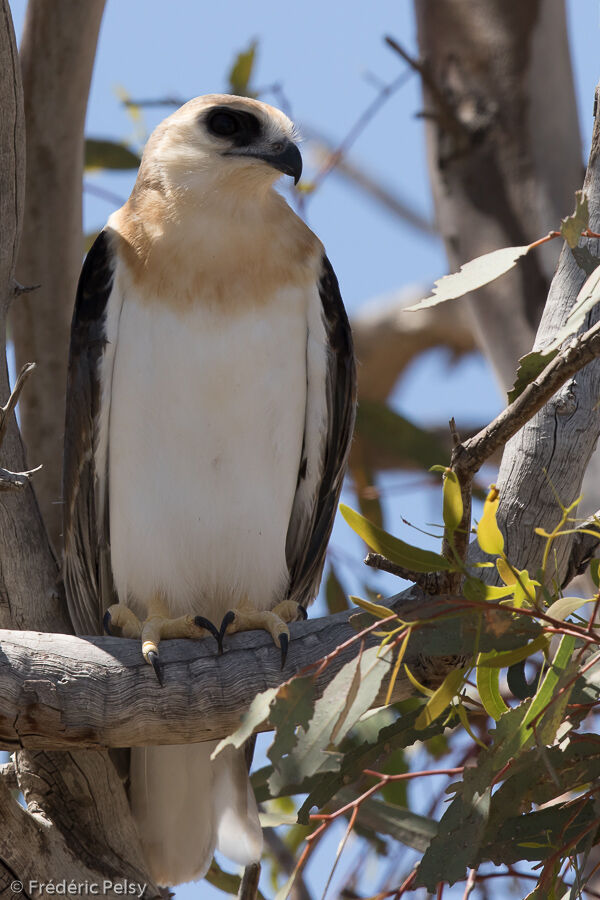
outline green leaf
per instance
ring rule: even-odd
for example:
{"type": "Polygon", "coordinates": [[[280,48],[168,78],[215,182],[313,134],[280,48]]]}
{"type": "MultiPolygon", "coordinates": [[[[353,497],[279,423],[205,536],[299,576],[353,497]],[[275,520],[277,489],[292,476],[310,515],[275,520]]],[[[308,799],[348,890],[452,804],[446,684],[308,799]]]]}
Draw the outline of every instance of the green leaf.
{"type": "MultiPolygon", "coordinates": [[[[432,819],[412,812],[408,809],[402,808],[383,801],[372,798],[368,798],[360,804],[357,821],[366,828],[381,834],[386,834],[405,845],[422,852],[428,847],[431,840],[437,832],[437,822],[432,819]]],[[[341,792],[339,801],[344,802],[346,792],[341,792]]]]}
{"type": "Polygon", "coordinates": [[[488,667],[480,666],[478,661],[476,672],[476,682],[481,701],[488,715],[497,722],[501,717],[509,708],[504,701],[501,696],[499,688],[499,682],[500,670],[488,667]]]}
{"type": "Polygon", "coordinates": [[[553,618],[563,620],[582,606],[593,601],[590,599],[575,597],[563,597],[555,601],[546,611],[547,615],[553,618]]]}
{"type": "Polygon", "coordinates": [[[474,577],[468,575],[463,586],[463,593],[466,598],[470,600],[475,600],[479,602],[488,601],[494,601],[511,596],[514,592],[514,585],[502,585],[504,586],[489,585],[474,577]]]}
{"type": "Polygon", "coordinates": [[[460,525],[463,515],[463,504],[460,485],[456,473],[449,468],[445,473],[443,485],[443,519],[446,530],[452,535],[460,525]]]}
{"type": "Polygon", "coordinates": [[[426,298],[411,306],[406,308],[406,312],[433,306],[446,301],[460,297],[493,281],[514,267],[517,260],[529,252],[531,245],[515,247],[502,248],[481,256],[463,265],[458,273],[454,273],[437,280],[431,296],[426,298]]]}
{"type": "MultiPolygon", "coordinates": [[[[363,771],[392,750],[400,750],[411,746],[418,741],[423,741],[443,733],[448,726],[442,718],[433,723],[425,730],[417,730],[414,724],[419,713],[421,704],[412,697],[398,706],[402,707],[400,717],[393,723],[381,729],[375,740],[364,742],[357,747],[353,747],[344,753],[338,771],[325,773],[310,789],[309,795],[298,812],[298,821],[308,825],[310,811],[314,806],[320,809],[349,784],[357,780],[363,771]]],[[[264,795],[259,792],[258,796],[261,800],[264,795]]]]}
{"type": "Polygon", "coordinates": [[[269,714],[269,721],[275,728],[275,734],[273,742],[268,751],[268,755],[275,766],[284,754],[290,753],[297,741],[297,727],[302,727],[306,732],[315,707],[315,684],[312,676],[297,676],[282,686],[278,691],[275,699],[271,704],[269,714]]]}
{"type": "Polygon", "coordinates": [[[228,76],[229,88],[229,92],[234,95],[251,97],[256,96],[249,90],[249,85],[255,63],[257,46],[257,41],[252,41],[247,50],[240,52],[235,59],[228,76]]]}
{"type": "Polygon", "coordinates": [[[508,403],[514,402],[529,384],[535,380],[558,353],[558,347],[551,352],[533,351],[520,358],[515,381],[513,388],[507,394],[508,403]]]}
{"type": "Polygon", "coordinates": [[[428,701],[426,705],[417,718],[415,725],[417,730],[424,729],[443,713],[460,690],[465,679],[466,669],[455,669],[448,674],[442,683],[433,694],[428,701]]]}
{"type": "Polygon", "coordinates": [[[497,513],[499,501],[499,494],[494,484],[492,485],[484,504],[484,508],[482,516],[478,524],[477,533],[477,540],[481,549],[486,553],[493,555],[501,555],[504,551],[504,539],[497,523],[497,513]]]}
{"type": "Polygon", "coordinates": [[[585,281],[578,295],[565,324],[557,332],[551,345],[545,348],[545,353],[560,347],[563,341],[575,334],[584,323],[587,316],[600,299],[600,266],[598,266],[585,281]]]}
{"type": "Polygon", "coordinates": [[[371,549],[383,555],[389,560],[417,572],[426,573],[452,569],[451,562],[439,554],[410,545],[384,531],[344,504],[340,504],[339,508],[342,515],[351,528],[360,536],[371,549]]]}
{"type": "Polygon", "coordinates": [[[329,563],[329,570],[326,581],[325,596],[328,613],[333,614],[344,611],[349,608],[347,597],[333,564],[329,563]]]}
{"type": "Polygon", "coordinates": [[[86,138],[85,145],[84,166],[86,170],[97,169],[129,170],[138,168],[141,161],[140,156],[124,144],[108,140],[92,138],[86,138]]]}
{"type": "Polygon", "coordinates": [[[499,652],[493,651],[479,654],[477,665],[479,667],[501,669],[512,665],[528,658],[541,650],[547,650],[550,640],[550,635],[542,634],[525,646],[504,652],[499,652]]]}
{"type": "Polygon", "coordinates": [[[231,735],[221,740],[211,755],[212,760],[225,748],[230,745],[239,749],[253,733],[257,727],[269,718],[270,708],[278,693],[281,688],[271,688],[255,696],[248,710],[242,717],[240,725],[231,735]]]}
{"type": "Polygon", "coordinates": [[[587,197],[582,190],[575,191],[575,200],[576,202],[574,214],[566,217],[562,220],[560,230],[561,234],[571,248],[576,247],[580,239],[582,231],[586,230],[589,226],[589,210],[587,197]]]}
{"type": "Polygon", "coordinates": [[[352,595],[350,598],[353,603],[372,615],[377,619],[384,619],[389,617],[394,614],[392,610],[384,606],[352,595]]]}
{"type": "Polygon", "coordinates": [[[379,647],[372,647],[344,665],[326,688],[321,698],[316,701],[313,715],[306,731],[300,731],[295,745],[287,757],[279,760],[275,771],[269,780],[269,789],[275,795],[283,783],[290,784],[298,783],[319,771],[337,767],[336,760],[328,758],[333,740],[341,741],[352,726],[371,705],[378,693],[383,679],[390,669],[389,663],[378,656],[379,647]]]}

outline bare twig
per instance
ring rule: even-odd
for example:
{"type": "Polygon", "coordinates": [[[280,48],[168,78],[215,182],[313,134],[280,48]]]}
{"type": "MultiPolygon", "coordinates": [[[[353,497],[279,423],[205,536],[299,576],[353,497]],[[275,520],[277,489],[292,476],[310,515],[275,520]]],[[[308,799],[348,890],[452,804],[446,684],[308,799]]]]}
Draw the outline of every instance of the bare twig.
{"type": "Polygon", "coordinates": [[[456,471],[473,476],[494,451],[504,444],[545,405],[563,384],[586,365],[600,355],[600,322],[589,330],[573,339],[546,367],[540,375],[526,387],[522,393],[485,428],[473,437],[459,445],[453,455],[452,466],[456,471]]]}
{"type": "Polygon", "coordinates": [[[22,391],[27,380],[35,368],[35,363],[27,363],[22,368],[17,378],[15,385],[5,406],[0,408],[0,445],[2,444],[10,416],[15,409],[22,391]]]}
{"type": "Polygon", "coordinates": [[[392,562],[381,555],[377,553],[369,553],[364,560],[365,565],[378,570],[384,571],[410,581],[418,586],[425,593],[436,595],[449,592],[449,580],[447,574],[443,572],[427,574],[419,573],[392,562]]]}

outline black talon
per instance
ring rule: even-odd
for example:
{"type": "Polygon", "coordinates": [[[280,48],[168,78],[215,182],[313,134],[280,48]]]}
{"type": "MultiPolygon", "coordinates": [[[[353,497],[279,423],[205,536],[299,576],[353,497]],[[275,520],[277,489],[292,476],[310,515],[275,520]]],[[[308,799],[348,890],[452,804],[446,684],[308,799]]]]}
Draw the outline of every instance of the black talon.
{"type": "Polygon", "coordinates": [[[103,626],[104,630],[108,636],[112,636],[112,633],[110,629],[111,622],[111,618],[109,610],[107,610],[104,615],[103,620],[103,626]]]}
{"type": "Polygon", "coordinates": [[[194,620],[195,625],[200,628],[203,628],[209,631],[217,641],[219,643],[220,638],[220,634],[215,625],[209,620],[202,616],[196,616],[194,620]]]}
{"type": "Polygon", "coordinates": [[[302,604],[298,604],[298,612],[303,620],[307,620],[308,616],[308,613],[306,609],[302,604]]]}
{"type": "Polygon", "coordinates": [[[219,634],[217,639],[219,647],[219,655],[222,655],[223,651],[223,641],[226,631],[227,627],[235,620],[235,613],[230,609],[225,615],[222,621],[220,628],[219,634]]]}
{"type": "Polygon", "coordinates": [[[281,669],[284,668],[287,656],[289,644],[289,639],[288,634],[282,633],[279,635],[279,639],[281,651],[281,669]]]}
{"type": "Polygon", "coordinates": [[[151,650],[147,654],[147,659],[151,664],[153,668],[160,685],[163,686],[162,670],[161,669],[158,652],[151,650]]]}

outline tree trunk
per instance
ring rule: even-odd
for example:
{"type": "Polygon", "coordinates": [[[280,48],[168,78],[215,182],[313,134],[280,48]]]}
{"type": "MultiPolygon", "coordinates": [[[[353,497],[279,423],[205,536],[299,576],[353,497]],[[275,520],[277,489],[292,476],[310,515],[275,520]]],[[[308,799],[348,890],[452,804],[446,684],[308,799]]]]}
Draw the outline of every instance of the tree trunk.
{"type": "Polygon", "coordinates": [[[82,189],[85,115],[99,29],[105,0],[29,0],[20,53],[25,105],[26,140],[26,179],[23,233],[17,264],[17,278],[23,285],[41,285],[33,292],[22,296],[10,314],[17,366],[32,360],[38,364],[35,390],[26,392],[21,403],[21,425],[30,466],[44,464],[35,481],[35,490],[54,549],[60,554],[62,543],[62,498],[61,481],[67,358],[71,316],[83,252],[82,225],[82,189]]]}
{"type": "MultiPolygon", "coordinates": [[[[27,800],[27,810],[23,810],[12,791],[0,783],[0,889],[3,894],[17,877],[25,884],[24,897],[38,895],[27,887],[30,880],[45,883],[66,878],[79,882],[101,883],[125,878],[138,884],[149,883],[148,900],[161,896],[145,873],[139,843],[122,783],[106,752],[45,753],[21,751],[16,758],[16,784],[27,800]]],[[[59,572],[30,486],[17,493],[0,493],[0,610],[2,626],[68,633],[71,629],[59,582],[59,572]]],[[[22,91],[16,46],[8,0],[2,0],[0,26],[0,181],[0,305],[1,353],[4,349],[7,310],[16,294],[14,275],[23,217],[25,168],[24,123],[22,91]]],[[[2,464],[13,470],[24,470],[23,449],[13,415],[2,446],[2,464]]],[[[0,367],[0,394],[6,400],[10,394],[6,364],[0,367]]],[[[40,197],[52,194],[55,186],[43,184],[40,197]]],[[[53,422],[59,435],[64,412],[60,401],[60,420],[53,422]]],[[[119,897],[123,893],[109,888],[104,896],[119,897]]],[[[60,447],[54,446],[55,465],[59,466],[60,447]]],[[[60,16],[57,4],[45,4],[50,11],[60,16]]],[[[43,379],[43,373],[35,373],[36,388],[43,379]]],[[[87,3],[80,8],[93,18],[87,3]]]]}
{"type": "MultiPolygon", "coordinates": [[[[556,228],[574,206],[574,194],[582,179],[581,145],[567,35],[564,0],[422,0],[415,0],[419,44],[424,66],[423,88],[430,177],[438,222],[445,241],[450,268],[454,270],[467,261],[499,247],[526,244],[556,228]]],[[[551,243],[540,253],[528,255],[516,270],[473,295],[470,300],[480,342],[504,388],[512,387],[518,358],[530,350],[543,309],[559,249],[551,243]]]]}

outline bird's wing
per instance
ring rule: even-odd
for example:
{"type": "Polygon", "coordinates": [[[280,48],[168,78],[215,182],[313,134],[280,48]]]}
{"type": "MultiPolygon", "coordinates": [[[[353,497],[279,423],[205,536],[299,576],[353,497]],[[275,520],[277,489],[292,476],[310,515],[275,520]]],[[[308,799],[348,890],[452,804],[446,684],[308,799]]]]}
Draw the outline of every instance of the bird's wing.
{"type": "Polygon", "coordinates": [[[328,540],[331,532],[342,485],[354,426],[356,398],[356,372],[350,327],[340,294],[338,282],[328,258],[324,255],[318,290],[321,303],[320,314],[325,343],[322,364],[318,361],[318,354],[311,354],[311,328],[309,323],[307,355],[307,409],[303,449],[298,481],[286,542],[286,554],[290,578],[289,597],[305,605],[314,599],[320,582],[328,540]],[[318,413],[320,405],[322,409],[321,422],[318,413]]]}
{"type": "Polygon", "coordinates": [[[70,614],[77,634],[101,633],[103,612],[113,601],[108,524],[108,501],[104,494],[107,490],[107,477],[99,478],[96,469],[95,450],[99,417],[102,411],[103,397],[101,378],[102,361],[107,348],[106,321],[108,302],[112,289],[115,261],[107,232],[103,230],[95,241],[84,262],[78,286],[72,326],[68,372],[63,480],[64,524],[64,578],[70,614]],[[99,510],[103,510],[102,523],[99,522],[99,510]]]}

